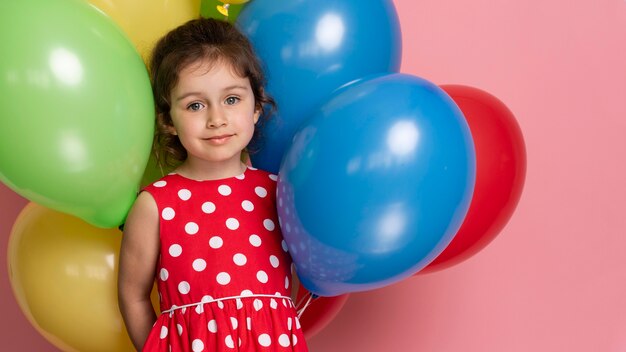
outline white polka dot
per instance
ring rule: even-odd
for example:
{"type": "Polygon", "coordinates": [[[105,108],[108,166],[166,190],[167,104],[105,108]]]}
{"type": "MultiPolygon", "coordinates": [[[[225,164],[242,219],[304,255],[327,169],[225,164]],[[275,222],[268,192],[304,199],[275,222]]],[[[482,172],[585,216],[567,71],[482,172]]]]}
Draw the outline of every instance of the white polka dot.
{"type": "Polygon", "coordinates": [[[201,207],[201,208],[203,212],[208,214],[213,213],[216,209],[216,207],[214,203],[210,202],[204,202],[201,207]]]}
{"type": "Polygon", "coordinates": [[[273,231],[275,229],[275,225],[273,221],[269,219],[265,219],[263,222],[264,227],[269,231],[273,231]]]}
{"type": "Polygon", "coordinates": [[[273,309],[277,309],[278,305],[275,299],[272,298],[270,301],[270,307],[273,309]]]}
{"type": "Polygon", "coordinates": [[[291,330],[292,328],[292,318],[290,317],[288,317],[287,324],[288,330],[291,330]]]}
{"type": "Polygon", "coordinates": [[[283,347],[289,347],[291,342],[288,335],[286,334],[281,334],[278,339],[279,344],[283,347]]]}
{"type": "Polygon", "coordinates": [[[271,345],[271,339],[269,335],[267,334],[260,334],[258,340],[259,344],[264,347],[267,347],[271,345]]]}
{"type": "Polygon", "coordinates": [[[285,289],[288,289],[289,287],[289,277],[286,276],[285,279],[285,289]]]}
{"type": "Polygon", "coordinates": [[[215,319],[211,319],[213,320],[209,321],[208,326],[207,326],[209,331],[213,333],[216,333],[217,331],[217,324],[215,319]]]}
{"type": "Polygon", "coordinates": [[[226,285],[231,282],[231,278],[229,274],[225,272],[220,272],[216,277],[217,282],[222,285],[226,285]]]}
{"type": "Polygon", "coordinates": [[[253,295],[253,292],[250,290],[244,290],[239,294],[244,297],[248,297],[253,295]]]}
{"type": "Polygon", "coordinates": [[[212,301],[213,300],[212,296],[208,295],[204,295],[201,300],[201,302],[207,303],[212,301]]]}
{"type": "Polygon", "coordinates": [[[253,302],[254,309],[257,311],[258,311],[263,308],[263,304],[261,300],[257,299],[256,298],[253,302]]]}
{"type": "Polygon", "coordinates": [[[285,240],[281,241],[281,245],[284,252],[288,252],[288,247],[285,241],[283,241],[285,240]]]}
{"type": "Polygon", "coordinates": [[[203,271],[206,267],[207,266],[206,261],[200,258],[193,260],[192,266],[195,271],[199,272],[203,271]]]}
{"type": "Polygon", "coordinates": [[[167,337],[168,335],[168,331],[167,327],[163,326],[161,328],[160,334],[160,338],[163,339],[167,337]]]}
{"type": "Polygon", "coordinates": [[[192,343],[192,351],[195,352],[200,352],[204,350],[204,343],[199,339],[194,339],[192,343]]]}
{"type": "Polygon", "coordinates": [[[270,263],[274,268],[278,268],[279,264],[279,259],[274,255],[272,255],[269,257],[270,263]]]}
{"type": "Polygon", "coordinates": [[[190,235],[192,235],[196,234],[199,230],[199,226],[194,222],[188,222],[185,226],[185,232],[190,235]]]}
{"type": "Polygon", "coordinates": [[[301,325],[299,320],[296,316],[295,321],[297,330],[298,329],[302,328],[301,327],[301,325]]]}
{"type": "Polygon", "coordinates": [[[243,209],[246,211],[250,212],[254,210],[254,206],[253,203],[248,200],[244,200],[241,204],[243,209]]]}
{"type": "Polygon", "coordinates": [[[235,230],[239,228],[239,222],[237,219],[233,218],[228,218],[226,221],[226,225],[228,229],[233,230],[235,230]]]}
{"type": "Polygon", "coordinates": [[[177,257],[181,255],[182,253],[182,247],[178,244],[174,244],[169,247],[169,254],[173,257],[177,257]]]}
{"type": "Polygon", "coordinates": [[[238,325],[238,320],[234,317],[230,317],[231,324],[233,329],[237,329],[238,325]]]}
{"type": "Polygon", "coordinates": [[[247,258],[244,254],[238,253],[233,256],[233,260],[236,265],[241,266],[245,265],[247,262],[247,258]]]}
{"type": "Polygon", "coordinates": [[[234,343],[233,339],[231,335],[227,335],[225,339],[225,345],[229,348],[234,348],[234,343]]]}
{"type": "Polygon", "coordinates": [[[153,185],[156,187],[163,187],[167,185],[167,182],[163,180],[159,180],[161,181],[154,182],[153,185]]]}
{"type": "Polygon", "coordinates": [[[252,329],[251,324],[251,319],[252,318],[248,317],[246,319],[246,325],[248,330],[251,330],[252,329]]]}
{"type": "Polygon", "coordinates": [[[234,177],[237,178],[235,179],[241,180],[245,179],[245,174],[243,173],[234,177]]]}
{"type": "Polygon", "coordinates": [[[249,237],[249,238],[250,243],[255,247],[260,247],[262,242],[261,239],[258,235],[254,234],[249,237]]]}
{"type": "Polygon", "coordinates": [[[223,242],[222,238],[218,236],[213,236],[209,241],[210,247],[216,249],[217,249],[223,246],[223,242]]]}
{"type": "Polygon", "coordinates": [[[183,328],[182,325],[178,324],[176,325],[177,329],[178,335],[181,336],[183,332],[183,328]]]}
{"type": "Polygon", "coordinates": [[[169,272],[164,268],[163,267],[160,271],[159,276],[162,281],[166,281],[167,280],[169,276],[169,272]]]}
{"type": "Polygon", "coordinates": [[[185,281],[181,281],[178,286],[178,291],[182,294],[188,294],[190,291],[190,287],[189,283],[185,281]]]}
{"type": "Polygon", "coordinates": [[[276,181],[277,181],[278,177],[278,176],[274,174],[270,174],[269,177],[271,180],[276,181]]]}
{"type": "Polygon", "coordinates": [[[200,304],[201,305],[196,305],[195,310],[197,314],[201,314],[204,313],[204,306],[200,304]]]}
{"type": "Polygon", "coordinates": [[[292,340],[294,347],[297,344],[298,340],[296,335],[294,334],[292,334],[292,340]]]}
{"type": "Polygon", "coordinates": [[[161,215],[164,220],[170,220],[174,218],[175,217],[175,213],[174,209],[170,207],[167,207],[162,210],[161,215]]]}
{"type": "Polygon", "coordinates": [[[255,188],[255,192],[259,197],[263,198],[267,196],[267,190],[264,188],[259,186],[255,188]]]}
{"type": "Polygon", "coordinates": [[[178,191],[178,195],[181,200],[185,201],[190,199],[192,194],[191,193],[189,190],[185,189],[182,189],[178,191]]]}
{"type": "Polygon", "coordinates": [[[262,271],[258,271],[256,276],[259,282],[263,283],[267,283],[268,281],[268,276],[265,272],[261,270],[262,271]]]}
{"type": "Polygon", "coordinates": [[[218,308],[223,309],[224,307],[224,303],[221,301],[217,301],[218,308]]]}
{"type": "Polygon", "coordinates": [[[218,191],[221,195],[226,196],[230,195],[232,192],[231,188],[229,186],[225,185],[221,185],[218,187],[218,191]]]}

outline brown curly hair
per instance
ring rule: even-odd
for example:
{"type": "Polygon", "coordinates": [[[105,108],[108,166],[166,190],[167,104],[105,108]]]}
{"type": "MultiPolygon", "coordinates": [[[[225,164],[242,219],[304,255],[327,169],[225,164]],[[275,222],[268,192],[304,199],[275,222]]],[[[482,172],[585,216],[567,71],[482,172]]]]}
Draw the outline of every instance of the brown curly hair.
{"type": "Polygon", "coordinates": [[[259,136],[260,126],[276,107],[274,100],[265,93],[264,86],[266,82],[260,61],[256,56],[250,42],[238,29],[228,22],[209,18],[202,18],[192,20],[172,30],[158,41],[153,50],[149,68],[157,116],[153,149],[157,162],[161,167],[165,166],[174,167],[187,158],[187,152],[176,135],[171,133],[171,128],[173,124],[170,113],[171,105],[169,99],[171,91],[177,84],[180,72],[186,67],[201,60],[212,62],[223,60],[231,64],[236,73],[241,76],[249,78],[257,109],[261,109],[261,117],[257,123],[253,139],[255,143],[259,136]]]}

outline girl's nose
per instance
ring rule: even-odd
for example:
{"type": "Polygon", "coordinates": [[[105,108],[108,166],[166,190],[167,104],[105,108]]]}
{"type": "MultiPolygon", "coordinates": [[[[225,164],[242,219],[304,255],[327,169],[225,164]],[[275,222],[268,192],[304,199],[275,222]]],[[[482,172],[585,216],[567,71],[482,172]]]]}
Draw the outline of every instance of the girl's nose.
{"type": "Polygon", "coordinates": [[[207,119],[207,127],[210,128],[216,128],[224,126],[228,125],[227,124],[227,119],[225,114],[223,110],[218,107],[217,108],[213,108],[209,110],[209,113],[207,119]]]}

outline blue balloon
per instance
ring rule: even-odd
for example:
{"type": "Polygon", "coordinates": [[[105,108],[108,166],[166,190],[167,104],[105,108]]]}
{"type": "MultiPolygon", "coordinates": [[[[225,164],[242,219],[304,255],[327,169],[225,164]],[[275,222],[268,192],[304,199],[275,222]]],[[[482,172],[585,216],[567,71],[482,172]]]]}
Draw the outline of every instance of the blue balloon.
{"type": "Polygon", "coordinates": [[[469,207],[474,187],[476,167],[473,140],[464,116],[450,97],[439,87],[421,78],[403,74],[389,74],[363,79],[340,90],[309,119],[296,134],[280,168],[278,184],[278,211],[282,230],[302,284],[311,292],[321,296],[332,296],[382,287],[411,276],[431,262],[450,242],[461,225],[469,207]]]}
{"type": "Polygon", "coordinates": [[[267,90],[277,102],[278,114],[272,116],[270,121],[260,127],[265,138],[261,144],[252,147],[259,150],[251,155],[254,166],[277,173],[283,155],[290,144],[293,136],[298,128],[314,109],[327,100],[335,89],[347,83],[371,74],[382,72],[398,72],[401,61],[401,37],[398,17],[392,2],[388,0],[330,0],[296,1],[256,0],[249,3],[238,16],[236,24],[250,39],[257,53],[265,65],[268,78],[267,90]]]}

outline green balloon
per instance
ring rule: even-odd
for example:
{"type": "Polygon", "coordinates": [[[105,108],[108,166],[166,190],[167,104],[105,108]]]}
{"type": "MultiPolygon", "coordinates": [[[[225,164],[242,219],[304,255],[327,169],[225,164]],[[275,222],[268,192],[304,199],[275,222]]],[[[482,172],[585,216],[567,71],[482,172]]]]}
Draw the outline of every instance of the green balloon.
{"type": "Polygon", "coordinates": [[[22,0],[0,2],[0,148],[0,181],[30,200],[53,209],[77,216],[98,227],[114,227],[122,223],[135,198],[150,152],[154,126],[154,107],[148,74],[141,58],[130,41],[110,18],[85,1],[75,0],[22,0]]]}

